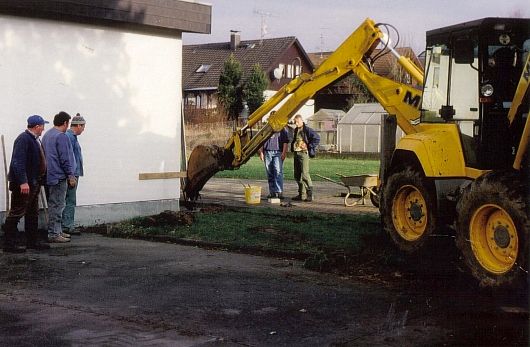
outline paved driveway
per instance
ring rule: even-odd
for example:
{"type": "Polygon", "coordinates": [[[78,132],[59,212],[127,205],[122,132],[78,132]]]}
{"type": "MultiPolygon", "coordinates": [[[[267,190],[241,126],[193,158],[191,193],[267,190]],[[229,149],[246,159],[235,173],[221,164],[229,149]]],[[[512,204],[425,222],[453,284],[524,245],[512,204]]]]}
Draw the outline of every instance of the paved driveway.
{"type": "MultiPolygon", "coordinates": [[[[284,204],[291,203],[291,207],[282,207],[276,204],[270,204],[265,197],[269,194],[267,180],[244,180],[234,179],[212,178],[206,184],[201,192],[201,198],[200,202],[209,203],[214,203],[232,206],[245,206],[244,188],[243,184],[262,187],[262,199],[259,207],[275,207],[292,210],[299,210],[299,209],[333,213],[378,213],[378,209],[372,205],[369,198],[365,200],[365,205],[361,201],[358,205],[351,207],[344,206],[344,198],[340,195],[348,192],[347,188],[331,182],[314,182],[314,201],[310,203],[302,202],[293,202],[290,198],[297,195],[297,186],[295,182],[289,180],[284,183],[285,195],[288,198],[284,200],[284,204]]],[[[352,193],[359,193],[359,189],[352,187],[352,193]]],[[[350,203],[357,199],[349,199],[350,203]]]]}
{"type": "Polygon", "coordinates": [[[423,288],[413,289],[313,272],[304,270],[298,261],[269,258],[153,242],[106,238],[98,235],[84,234],[66,245],[55,245],[51,251],[0,256],[0,338],[4,346],[214,346],[317,346],[412,345],[461,344],[480,335],[480,342],[492,335],[496,342],[507,341],[511,346],[526,340],[526,317],[503,312],[495,305],[469,290],[459,293],[452,293],[443,287],[438,294],[423,288]]]}
{"type": "Polygon", "coordinates": [[[19,255],[3,255],[0,262],[2,282],[0,289],[0,335],[4,345],[62,346],[73,345],[154,345],[187,346],[222,343],[231,345],[323,345],[351,338],[361,339],[378,334],[392,305],[398,298],[389,298],[388,291],[375,285],[355,284],[333,277],[303,270],[298,262],[199,249],[198,248],[131,240],[112,239],[86,234],[74,239],[70,245],[54,245],[52,251],[19,255]],[[368,326],[361,323],[367,319],[374,323],[368,326]]]}

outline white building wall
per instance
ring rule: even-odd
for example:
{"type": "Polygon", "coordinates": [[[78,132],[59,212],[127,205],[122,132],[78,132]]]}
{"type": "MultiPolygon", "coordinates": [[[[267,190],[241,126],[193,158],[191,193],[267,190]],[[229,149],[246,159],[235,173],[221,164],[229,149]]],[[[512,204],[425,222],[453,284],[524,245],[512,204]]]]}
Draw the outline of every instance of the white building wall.
{"type": "MultiPolygon", "coordinates": [[[[179,179],[138,181],[139,172],[180,171],[180,131],[182,46],[181,37],[166,37],[126,32],[114,29],[15,17],[0,16],[0,89],[2,93],[0,100],[0,133],[5,135],[8,166],[11,156],[13,140],[25,129],[27,116],[38,113],[52,123],[54,114],[63,110],[74,116],[78,111],[87,120],[86,131],[78,138],[83,149],[85,176],[80,179],[78,190],[78,205],[87,207],[92,213],[79,217],[89,223],[95,219],[94,212],[100,205],[129,203],[128,214],[118,209],[97,221],[118,220],[123,216],[139,214],[133,203],[141,203],[143,213],[147,213],[146,202],[152,201],[160,209],[160,201],[178,201],[180,190],[179,179]]],[[[0,211],[5,211],[5,194],[0,194],[0,211]]],[[[4,180],[4,169],[0,177],[4,180]]]]}

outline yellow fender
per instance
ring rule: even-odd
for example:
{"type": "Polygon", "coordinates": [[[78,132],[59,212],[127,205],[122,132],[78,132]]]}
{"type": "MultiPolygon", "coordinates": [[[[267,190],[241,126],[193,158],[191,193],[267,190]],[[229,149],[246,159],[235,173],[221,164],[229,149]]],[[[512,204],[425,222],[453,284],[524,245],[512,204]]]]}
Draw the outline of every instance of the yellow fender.
{"type": "Polygon", "coordinates": [[[453,124],[424,124],[420,125],[425,130],[404,136],[397,144],[396,149],[415,153],[427,177],[466,177],[468,173],[466,169],[465,161],[458,129],[457,125],[453,124]]]}

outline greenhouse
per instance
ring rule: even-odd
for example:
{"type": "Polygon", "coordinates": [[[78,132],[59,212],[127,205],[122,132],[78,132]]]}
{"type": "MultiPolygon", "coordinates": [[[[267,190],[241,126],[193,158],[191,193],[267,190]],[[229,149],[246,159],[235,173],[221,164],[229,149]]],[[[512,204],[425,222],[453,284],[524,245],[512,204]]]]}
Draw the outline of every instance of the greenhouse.
{"type": "MultiPolygon", "coordinates": [[[[380,153],[380,148],[381,126],[382,116],[387,113],[379,103],[368,103],[366,104],[357,104],[349,110],[343,118],[339,122],[337,126],[337,150],[342,153],[344,152],[351,153],[380,153]]],[[[403,134],[402,130],[398,128],[396,134],[396,139],[402,138],[403,134]]]]}

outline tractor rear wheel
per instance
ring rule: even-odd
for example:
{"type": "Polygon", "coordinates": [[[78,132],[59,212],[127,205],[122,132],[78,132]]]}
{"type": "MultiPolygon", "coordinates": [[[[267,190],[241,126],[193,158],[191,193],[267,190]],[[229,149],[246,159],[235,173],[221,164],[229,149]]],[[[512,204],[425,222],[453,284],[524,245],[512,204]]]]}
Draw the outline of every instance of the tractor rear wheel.
{"type": "Polygon", "coordinates": [[[457,245],[463,255],[465,263],[471,271],[472,275],[480,281],[481,285],[488,286],[499,286],[508,285],[524,275],[523,269],[527,261],[528,243],[528,220],[524,192],[526,191],[517,172],[491,172],[478,179],[465,189],[457,205],[457,245]]]}
{"type": "Polygon", "coordinates": [[[435,214],[435,201],[434,188],[431,183],[422,174],[411,168],[407,168],[402,171],[396,172],[390,176],[384,186],[384,191],[382,195],[382,218],[385,229],[399,249],[408,252],[414,252],[421,248],[434,230],[436,225],[435,214]]]}

